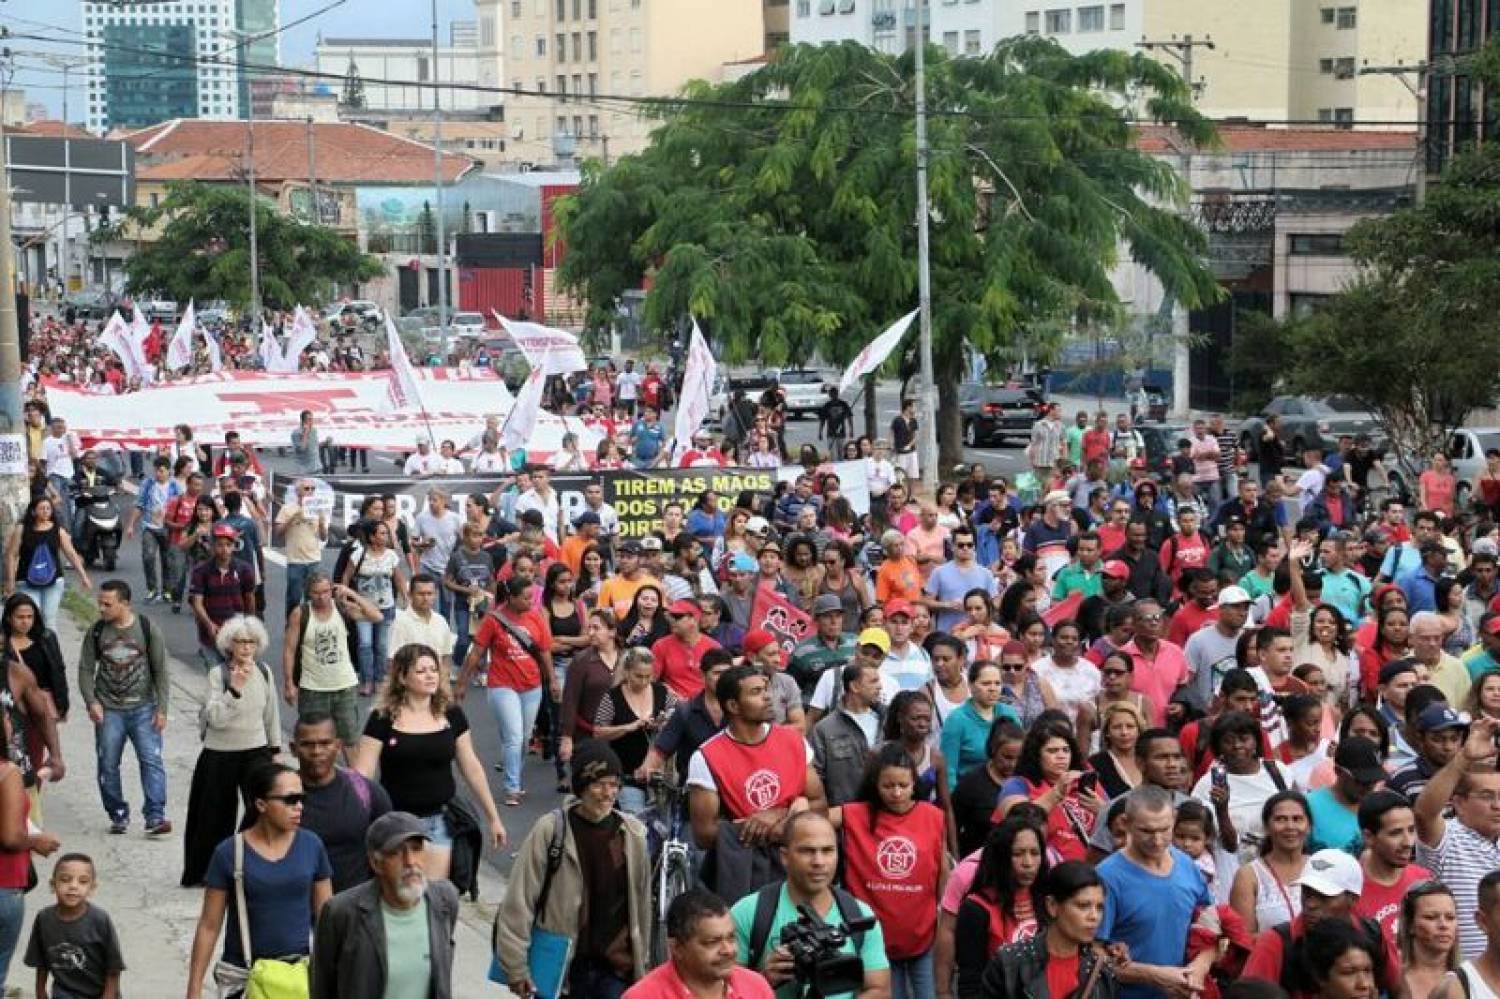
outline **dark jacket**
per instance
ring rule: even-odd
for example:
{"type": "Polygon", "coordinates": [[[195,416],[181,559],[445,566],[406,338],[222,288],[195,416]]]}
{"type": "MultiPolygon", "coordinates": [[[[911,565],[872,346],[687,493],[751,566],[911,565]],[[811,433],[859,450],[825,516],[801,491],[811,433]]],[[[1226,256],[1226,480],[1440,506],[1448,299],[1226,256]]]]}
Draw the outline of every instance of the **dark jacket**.
{"type": "Polygon", "coordinates": [[[860,726],[848,713],[841,703],[813,727],[808,739],[814,754],[814,766],[822,780],[829,805],[840,805],[853,800],[857,796],[865,767],[867,754],[873,749],[860,726]]]}
{"type": "MultiPolygon", "coordinates": [[[[981,988],[975,990],[971,982],[967,988],[960,980],[957,996],[961,999],[1068,999],[1068,997],[1050,997],[1046,978],[1047,954],[1045,932],[1038,932],[1034,937],[1001,948],[991,960],[984,973],[981,988]]],[[[1113,999],[1116,993],[1116,981],[1112,970],[1107,964],[1101,971],[1089,992],[1077,999],[1113,999]]],[[[1099,949],[1091,947],[1081,953],[1079,971],[1079,989],[1089,979],[1099,958],[1099,949]]]]}
{"type": "MultiPolygon", "coordinates": [[[[385,990],[387,975],[387,951],[378,881],[373,880],[335,895],[324,907],[317,922],[310,971],[309,999],[343,999],[354,996],[381,996],[385,990]]],[[[451,978],[454,956],[453,934],[459,911],[458,893],[448,881],[430,881],[426,890],[431,962],[429,999],[450,999],[453,995],[451,978]]]]}
{"type": "Polygon", "coordinates": [[[1131,556],[1123,546],[1106,556],[1106,560],[1119,560],[1125,562],[1131,571],[1126,588],[1139,599],[1153,598],[1165,605],[1171,596],[1172,583],[1160,564],[1156,552],[1148,545],[1139,556],[1131,556]]]}

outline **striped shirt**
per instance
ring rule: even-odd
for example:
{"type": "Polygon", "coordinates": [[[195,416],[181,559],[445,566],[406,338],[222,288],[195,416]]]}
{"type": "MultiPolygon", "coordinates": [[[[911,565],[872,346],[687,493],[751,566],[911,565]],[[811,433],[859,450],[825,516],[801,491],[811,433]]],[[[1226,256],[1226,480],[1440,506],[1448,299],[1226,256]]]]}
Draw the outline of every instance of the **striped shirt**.
{"type": "Polygon", "coordinates": [[[1477,889],[1480,881],[1486,874],[1500,868],[1500,844],[1484,837],[1455,819],[1446,821],[1443,837],[1435,848],[1418,841],[1416,861],[1431,870],[1435,879],[1452,889],[1457,906],[1460,949],[1464,958],[1475,958],[1486,949],[1486,938],[1474,919],[1477,908],[1477,889]]]}

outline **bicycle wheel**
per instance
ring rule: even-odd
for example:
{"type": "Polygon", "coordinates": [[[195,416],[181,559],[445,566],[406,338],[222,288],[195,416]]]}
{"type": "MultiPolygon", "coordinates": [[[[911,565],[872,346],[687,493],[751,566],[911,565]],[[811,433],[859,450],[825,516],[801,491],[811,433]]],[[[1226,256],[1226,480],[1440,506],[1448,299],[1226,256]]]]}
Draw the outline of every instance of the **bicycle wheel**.
{"type": "Polygon", "coordinates": [[[665,963],[668,957],[666,918],[668,909],[672,901],[692,886],[686,857],[676,852],[664,852],[656,882],[657,890],[655,899],[656,917],[653,923],[651,946],[651,957],[652,967],[665,963]]]}

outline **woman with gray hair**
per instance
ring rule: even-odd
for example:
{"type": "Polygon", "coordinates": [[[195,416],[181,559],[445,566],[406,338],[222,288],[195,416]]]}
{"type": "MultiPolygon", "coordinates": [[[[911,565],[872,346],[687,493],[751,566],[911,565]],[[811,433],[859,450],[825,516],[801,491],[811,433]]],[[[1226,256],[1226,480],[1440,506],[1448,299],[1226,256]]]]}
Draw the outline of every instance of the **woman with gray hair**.
{"type": "Polygon", "coordinates": [[[216,846],[236,832],[240,790],[246,775],[258,764],[273,759],[280,746],[279,710],[270,668],[261,660],[270,640],[260,619],[238,614],[221,625],[215,643],[225,663],[210,670],[206,698],[200,713],[199,725],[203,746],[193,771],[184,840],[184,866],[181,883],[185,888],[202,885],[216,846]]]}

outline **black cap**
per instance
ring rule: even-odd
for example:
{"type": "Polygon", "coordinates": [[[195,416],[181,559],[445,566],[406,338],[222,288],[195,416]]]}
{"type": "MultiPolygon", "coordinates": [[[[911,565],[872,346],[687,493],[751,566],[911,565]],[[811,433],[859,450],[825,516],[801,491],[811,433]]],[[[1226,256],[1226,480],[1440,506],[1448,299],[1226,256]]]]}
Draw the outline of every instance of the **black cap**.
{"type": "Polygon", "coordinates": [[[1357,781],[1366,785],[1372,785],[1384,780],[1387,776],[1378,746],[1367,738],[1352,736],[1341,741],[1336,749],[1334,761],[1337,767],[1346,771],[1357,781]]]}
{"type": "Polygon", "coordinates": [[[403,811],[391,811],[382,815],[371,823],[366,834],[366,850],[370,853],[389,853],[404,843],[415,838],[426,840],[430,838],[424,823],[414,815],[403,811]]]}
{"type": "Polygon", "coordinates": [[[1400,675],[1407,672],[1415,673],[1417,669],[1416,661],[1408,656],[1385,663],[1381,668],[1378,675],[1378,683],[1383,684],[1388,683],[1400,675]]]}

